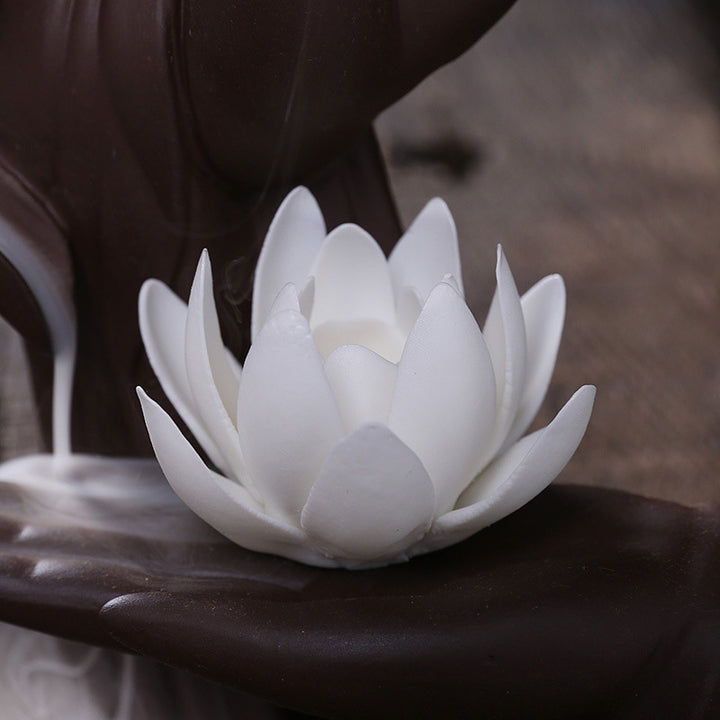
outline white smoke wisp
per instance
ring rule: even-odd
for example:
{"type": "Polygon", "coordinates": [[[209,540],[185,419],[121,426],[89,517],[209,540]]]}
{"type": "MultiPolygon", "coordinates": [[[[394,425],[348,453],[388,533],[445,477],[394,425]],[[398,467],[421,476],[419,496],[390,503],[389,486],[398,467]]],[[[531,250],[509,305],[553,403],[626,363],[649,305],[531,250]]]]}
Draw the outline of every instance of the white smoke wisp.
{"type": "Polygon", "coordinates": [[[0,670],[0,695],[3,703],[2,714],[3,720],[57,720],[63,718],[78,720],[130,720],[133,706],[134,686],[134,658],[75,643],[14,626],[2,624],[0,628],[0,643],[5,651],[0,670]]]}

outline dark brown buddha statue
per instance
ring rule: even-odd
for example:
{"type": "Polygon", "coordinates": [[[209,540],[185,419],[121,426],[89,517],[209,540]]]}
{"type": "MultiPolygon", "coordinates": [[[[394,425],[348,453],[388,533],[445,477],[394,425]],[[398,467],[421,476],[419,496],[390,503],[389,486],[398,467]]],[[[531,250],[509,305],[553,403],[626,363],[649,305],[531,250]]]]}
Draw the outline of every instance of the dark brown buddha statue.
{"type": "MultiPolygon", "coordinates": [[[[41,0],[0,6],[0,213],[20,235],[21,254],[31,251],[44,262],[59,301],[76,320],[78,357],[73,405],[73,450],[118,455],[149,454],[149,445],[132,388],[153,383],[137,330],[137,294],[143,279],[156,276],[185,296],[201,249],[209,248],[216,268],[217,291],[227,344],[242,357],[249,341],[249,298],[255,261],[270,218],[288,188],[303,182],[318,196],[330,225],[357,219],[389,247],[400,231],[371,127],[372,119],[434,69],[467,49],[512,3],[508,0],[453,3],[452,8],[425,2],[230,2],[226,0],[132,0],[121,2],[41,0]]],[[[0,246],[0,310],[26,338],[35,376],[37,397],[49,436],[50,345],[45,321],[7,249],[0,246]]]]}

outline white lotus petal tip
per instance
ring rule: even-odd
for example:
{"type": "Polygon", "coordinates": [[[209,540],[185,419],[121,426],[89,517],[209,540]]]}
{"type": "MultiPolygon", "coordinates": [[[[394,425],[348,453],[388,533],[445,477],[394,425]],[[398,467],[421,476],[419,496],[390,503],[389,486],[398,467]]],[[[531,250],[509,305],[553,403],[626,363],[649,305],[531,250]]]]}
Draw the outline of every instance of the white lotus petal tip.
{"type": "Polygon", "coordinates": [[[251,335],[253,340],[266,320],[278,292],[290,281],[298,288],[303,288],[310,274],[310,270],[320,247],[326,236],[325,222],[318,204],[313,195],[304,187],[297,187],[282,202],[272,221],[258,259],[254,280],[251,319],[251,335]]]}
{"type": "Polygon", "coordinates": [[[207,467],[162,408],[136,388],[155,453],[173,489],[193,511],[238,545],[320,566],[369,567],[401,561],[460,541],[530,501],[562,470],[579,444],[588,423],[596,391],[594,386],[582,386],[547,427],[521,439],[545,395],[555,362],[565,314],[565,286],[559,275],[547,276],[520,298],[502,246],[497,245],[497,289],[482,333],[464,300],[457,232],[447,204],[437,197],[428,202],[387,259],[370,235],[356,225],[343,225],[327,234],[320,208],[311,193],[301,186],[286,196],[271,224],[256,267],[252,313],[252,344],[243,369],[223,346],[213,297],[210,259],[206,249],[201,253],[188,306],[158,280],[144,282],[139,299],[141,334],[152,366],[166,394],[220,473],[207,467]]]}
{"type": "Polygon", "coordinates": [[[456,227],[449,209],[444,201],[439,198],[435,198],[427,203],[394,248],[388,261],[392,276],[394,290],[397,296],[404,287],[413,287],[423,303],[441,277],[449,274],[454,277],[462,294],[463,288],[460,259],[456,227]]]}

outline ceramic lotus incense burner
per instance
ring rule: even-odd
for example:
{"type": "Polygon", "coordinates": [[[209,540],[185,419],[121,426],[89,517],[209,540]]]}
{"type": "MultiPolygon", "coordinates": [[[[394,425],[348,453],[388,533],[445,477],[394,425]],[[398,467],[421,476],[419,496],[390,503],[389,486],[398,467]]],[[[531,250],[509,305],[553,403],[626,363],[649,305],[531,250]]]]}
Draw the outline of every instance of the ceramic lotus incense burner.
{"type": "Polygon", "coordinates": [[[547,276],[520,298],[503,252],[498,247],[497,288],[482,332],[464,301],[456,230],[447,206],[439,199],[428,203],[387,259],[372,237],[356,225],[344,224],[327,234],[321,210],[308,190],[299,187],[286,198],[271,224],[256,270],[252,314],[253,341],[243,368],[223,346],[216,313],[208,254],[201,256],[187,306],[159,281],[146,282],[140,296],[140,324],[147,353],[164,390],[219,473],[205,464],[165,412],[140,389],[145,419],[157,457],[170,484],[191,509],[230,539],[247,548],[283,555],[314,565],[356,567],[392,563],[456,543],[517,509],[544,489],[571,458],[587,427],[595,393],[590,385],[580,389],[547,427],[522,438],[544,397],[555,361],[565,313],[565,290],[560,276],[547,276]]]}

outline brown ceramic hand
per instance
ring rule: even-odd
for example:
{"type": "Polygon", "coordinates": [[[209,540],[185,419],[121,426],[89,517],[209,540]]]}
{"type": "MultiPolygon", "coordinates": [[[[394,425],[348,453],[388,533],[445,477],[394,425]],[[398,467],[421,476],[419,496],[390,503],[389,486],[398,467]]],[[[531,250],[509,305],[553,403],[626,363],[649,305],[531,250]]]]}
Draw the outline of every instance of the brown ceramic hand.
{"type": "Polygon", "coordinates": [[[95,480],[93,468],[73,483],[32,489],[6,481],[0,484],[0,618],[76,639],[128,650],[195,672],[286,706],[327,718],[416,717],[654,718],[711,717],[720,699],[716,670],[720,661],[720,537],[717,512],[695,510],[612,491],[565,486],[553,487],[520,511],[461,545],[396,566],[370,571],[323,570],[243,550],[224,541],[191,515],[156,477],[150,464],[135,466],[112,486],[95,480]]]}
{"type": "Polygon", "coordinates": [[[253,267],[270,215],[291,185],[304,181],[316,192],[331,224],[357,219],[388,246],[400,232],[370,125],[376,114],[404,94],[432,70],[463,52],[501,16],[513,0],[466,0],[450,3],[374,0],[345,2],[280,0],[126,0],[122,2],[39,0],[31,3],[2,3],[0,18],[0,216],[10,225],[0,230],[0,309],[29,341],[39,400],[47,410],[49,353],[43,314],[28,292],[26,280],[10,266],[25,252],[51,276],[52,304],[77,310],[79,355],[73,417],[75,450],[120,454],[147,454],[149,447],[132,389],[136,384],[153,385],[137,331],[136,298],[143,279],[156,276],[185,295],[201,249],[209,247],[219,285],[218,298],[226,341],[240,355],[247,344],[247,308],[253,267]]]}

